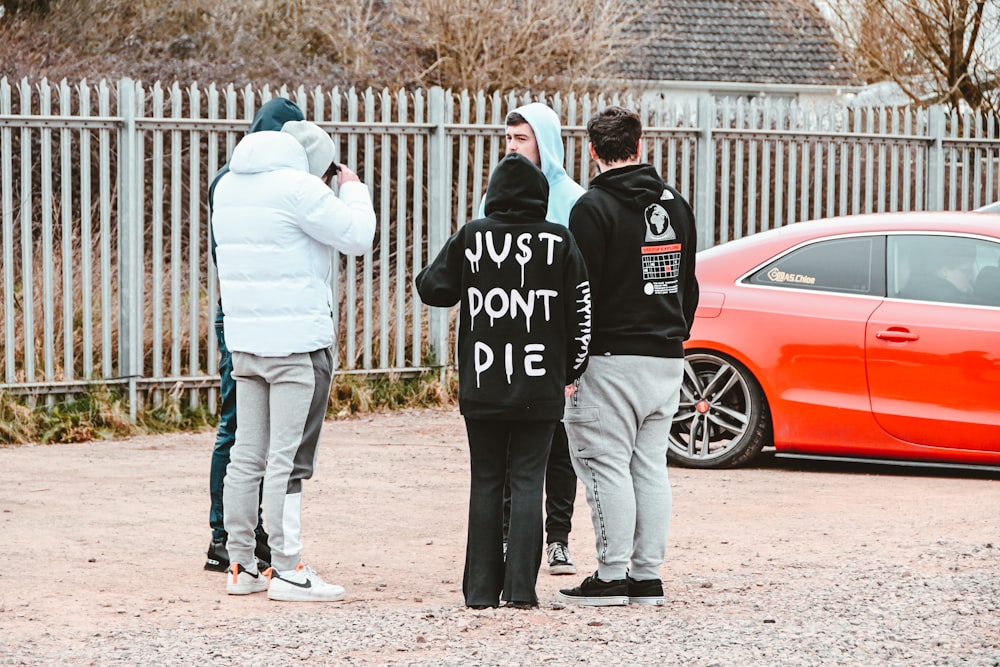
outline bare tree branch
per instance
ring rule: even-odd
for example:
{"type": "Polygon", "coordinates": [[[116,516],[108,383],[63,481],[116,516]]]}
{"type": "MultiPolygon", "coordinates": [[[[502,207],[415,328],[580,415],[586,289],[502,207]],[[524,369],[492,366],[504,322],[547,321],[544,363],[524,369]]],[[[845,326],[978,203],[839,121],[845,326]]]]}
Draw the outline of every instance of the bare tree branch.
{"type": "Polygon", "coordinates": [[[838,35],[859,68],[870,81],[891,80],[917,103],[929,103],[945,101],[955,108],[965,104],[974,109],[988,108],[999,109],[997,85],[1000,74],[1000,54],[982,37],[1000,34],[1000,0],[828,0],[823,3],[838,35]]]}
{"type": "Polygon", "coordinates": [[[391,10],[401,18],[397,37],[413,54],[422,55],[423,65],[414,72],[415,84],[488,90],[530,88],[560,84],[585,85],[594,79],[594,73],[605,68],[616,59],[630,56],[629,43],[624,37],[626,30],[638,16],[634,3],[610,0],[396,0],[391,10]]]}

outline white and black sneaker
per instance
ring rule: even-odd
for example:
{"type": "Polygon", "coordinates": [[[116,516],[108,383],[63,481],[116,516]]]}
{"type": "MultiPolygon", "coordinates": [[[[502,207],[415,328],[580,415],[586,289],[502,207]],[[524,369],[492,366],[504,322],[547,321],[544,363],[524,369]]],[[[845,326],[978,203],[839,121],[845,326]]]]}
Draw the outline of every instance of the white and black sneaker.
{"type": "Polygon", "coordinates": [[[312,568],[301,563],[294,570],[280,572],[272,568],[270,582],[268,590],[268,599],[282,601],[311,601],[322,602],[343,600],[345,596],[345,589],[341,586],[324,582],[312,568]]]}
{"type": "Polygon", "coordinates": [[[557,600],[564,603],[575,604],[583,606],[623,606],[628,605],[630,600],[628,593],[626,579],[605,581],[599,578],[597,571],[591,576],[586,577],[579,586],[569,589],[561,589],[556,596],[557,600]]]}
{"type": "Polygon", "coordinates": [[[627,578],[627,590],[630,604],[657,606],[663,606],[665,602],[663,588],[661,579],[641,580],[636,580],[629,576],[627,578]]]}
{"type": "Polygon", "coordinates": [[[577,569],[570,557],[568,548],[565,544],[558,542],[553,542],[547,546],[548,568],[551,575],[560,575],[577,574],[577,569]]]}
{"type": "Polygon", "coordinates": [[[246,595],[263,591],[268,589],[268,580],[267,573],[261,573],[258,571],[249,571],[243,565],[236,563],[232,563],[229,567],[229,572],[227,578],[226,590],[229,595],[246,595]]]}

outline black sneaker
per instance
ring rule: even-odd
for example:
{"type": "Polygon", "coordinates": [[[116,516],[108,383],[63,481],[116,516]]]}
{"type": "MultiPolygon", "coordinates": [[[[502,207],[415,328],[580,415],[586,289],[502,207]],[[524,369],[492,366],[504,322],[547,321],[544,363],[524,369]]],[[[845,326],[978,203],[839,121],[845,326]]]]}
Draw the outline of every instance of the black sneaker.
{"type": "Polygon", "coordinates": [[[627,577],[627,590],[630,604],[661,606],[664,605],[664,596],[661,579],[643,580],[642,581],[627,577]]]}
{"type": "MultiPolygon", "coordinates": [[[[213,540],[208,548],[206,560],[204,567],[205,570],[220,572],[227,572],[230,564],[225,537],[221,540],[213,540]]],[[[265,533],[257,533],[256,538],[255,554],[259,572],[266,571],[270,566],[271,553],[267,543],[268,537],[265,533]]]]}
{"type": "Polygon", "coordinates": [[[225,539],[219,540],[218,541],[213,539],[207,551],[207,555],[204,569],[217,572],[225,572],[228,570],[230,563],[225,539]]]}
{"type": "Polygon", "coordinates": [[[584,606],[621,606],[628,605],[629,599],[626,579],[608,581],[600,580],[596,571],[592,576],[586,577],[579,586],[571,589],[561,589],[557,594],[557,601],[584,606]]]}

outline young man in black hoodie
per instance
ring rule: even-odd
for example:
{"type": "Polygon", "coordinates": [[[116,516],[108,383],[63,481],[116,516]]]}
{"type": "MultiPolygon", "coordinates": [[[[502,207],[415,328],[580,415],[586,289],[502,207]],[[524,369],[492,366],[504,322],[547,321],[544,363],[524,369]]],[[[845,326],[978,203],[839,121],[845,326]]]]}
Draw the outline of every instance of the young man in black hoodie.
{"type": "Polygon", "coordinates": [[[446,308],[461,302],[458,337],[459,405],[466,422],[470,453],[471,475],[467,544],[463,589],[466,605],[474,608],[497,607],[501,598],[517,609],[537,607],[536,583],[542,549],[542,493],[551,436],[563,413],[566,390],[585,368],[590,332],[590,293],[583,259],[566,227],[545,221],[549,188],[544,174],[528,159],[512,152],[500,161],[487,188],[484,218],[467,223],[447,241],[434,261],[416,276],[416,286],[423,303],[446,308]],[[512,499],[506,560],[503,551],[503,486],[509,471],[512,499]]]}
{"type": "MultiPolygon", "coordinates": [[[[220,394],[220,415],[210,468],[210,525],[212,536],[207,552],[204,570],[227,572],[230,562],[226,546],[227,534],[224,525],[223,494],[224,481],[236,432],[236,387],[232,375],[232,357],[227,347],[224,334],[224,314],[221,299],[217,306],[215,326],[219,352],[220,394]]],[[[262,131],[280,131],[285,122],[305,120],[300,108],[288,98],[276,97],[263,104],[253,118],[247,134],[262,131]]],[[[268,536],[259,517],[256,535],[258,567],[262,571],[269,567],[270,553],[268,546],[268,536]]],[[[214,195],[217,184],[229,170],[228,162],[217,173],[209,187],[209,202],[210,218],[214,207],[214,195]]],[[[216,258],[216,245],[213,233],[211,239],[211,252],[214,265],[216,258]]]]}
{"type": "Polygon", "coordinates": [[[584,605],[664,604],[659,570],[664,559],[672,502],[666,467],[666,452],[671,423],[678,406],[684,361],[683,341],[688,338],[699,296],[695,273],[696,231],[693,211],[678,191],[664,183],[653,166],[639,162],[642,127],[638,114],[619,107],[610,107],[597,113],[587,124],[591,155],[600,172],[570,213],[570,229],[586,260],[593,296],[593,325],[590,362],[566,405],[565,420],[575,471],[584,484],[594,526],[598,571],[574,588],[559,591],[559,601],[584,605]]]}

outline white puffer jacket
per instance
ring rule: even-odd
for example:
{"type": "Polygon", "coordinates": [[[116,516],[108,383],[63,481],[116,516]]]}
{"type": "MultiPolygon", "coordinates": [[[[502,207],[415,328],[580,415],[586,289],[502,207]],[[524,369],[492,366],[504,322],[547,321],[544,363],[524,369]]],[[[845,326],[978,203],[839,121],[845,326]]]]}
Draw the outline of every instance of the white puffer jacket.
{"type": "Polygon", "coordinates": [[[226,343],[229,349],[273,358],[317,350],[331,345],[335,336],[330,285],[332,248],[348,255],[363,255],[372,245],[377,221],[367,187],[361,182],[349,182],[340,187],[339,197],[317,177],[308,173],[307,153],[291,135],[271,130],[247,134],[237,145],[230,160],[230,172],[221,178],[215,191],[212,224],[217,247],[217,264],[223,308],[226,343]]]}

